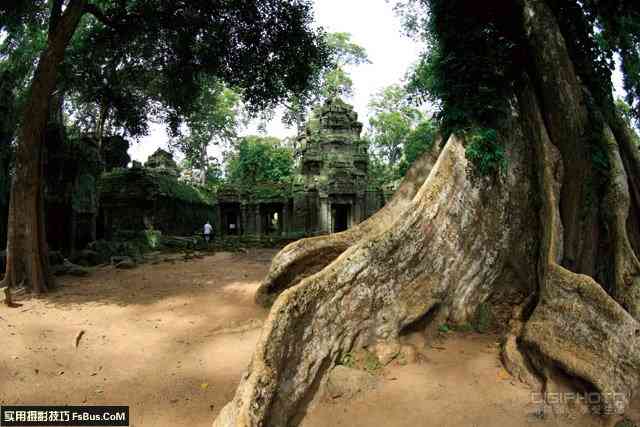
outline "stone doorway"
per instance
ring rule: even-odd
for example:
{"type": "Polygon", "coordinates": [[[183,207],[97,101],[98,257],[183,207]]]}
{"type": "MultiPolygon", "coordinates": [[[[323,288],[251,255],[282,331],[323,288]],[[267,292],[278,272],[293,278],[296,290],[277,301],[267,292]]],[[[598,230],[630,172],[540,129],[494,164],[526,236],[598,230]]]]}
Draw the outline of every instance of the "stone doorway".
{"type": "Polygon", "coordinates": [[[261,218],[261,226],[260,230],[263,235],[281,235],[283,228],[283,204],[265,204],[260,206],[261,218]]]}
{"type": "Polygon", "coordinates": [[[339,232],[347,230],[351,226],[352,216],[352,212],[351,205],[347,204],[332,204],[332,226],[333,232],[339,232]]]}
{"type": "Polygon", "coordinates": [[[241,235],[241,209],[239,203],[226,203],[220,205],[221,217],[222,225],[221,223],[222,234],[227,235],[241,235]]]}

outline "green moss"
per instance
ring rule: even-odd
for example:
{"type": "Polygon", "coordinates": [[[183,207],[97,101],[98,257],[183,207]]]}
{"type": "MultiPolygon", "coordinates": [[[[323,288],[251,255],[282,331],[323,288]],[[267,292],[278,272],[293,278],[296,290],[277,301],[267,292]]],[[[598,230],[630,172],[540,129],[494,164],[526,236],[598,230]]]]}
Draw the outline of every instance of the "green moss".
{"type": "Polygon", "coordinates": [[[365,350],[364,352],[363,363],[364,368],[370,373],[373,373],[382,368],[382,365],[379,360],[377,356],[373,353],[365,350]]]}
{"type": "Polygon", "coordinates": [[[342,365],[350,368],[354,368],[355,366],[355,359],[354,355],[350,352],[342,356],[342,357],[337,364],[342,365]]]}
{"type": "Polygon", "coordinates": [[[475,329],[472,324],[468,323],[465,323],[465,324],[453,326],[453,329],[458,332],[471,332],[475,329]]]}
{"type": "Polygon", "coordinates": [[[160,231],[159,231],[151,229],[144,231],[144,237],[146,241],[146,244],[152,249],[158,249],[160,246],[160,241],[162,234],[160,231]]]}
{"type": "Polygon", "coordinates": [[[493,324],[493,316],[490,305],[486,302],[479,305],[476,310],[474,318],[473,325],[477,332],[482,333],[487,333],[493,324]]]}
{"type": "Polygon", "coordinates": [[[206,189],[202,187],[193,186],[180,181],[169,175],[157,174],[156,178],[158,183],[158,194],[163,196],[176,198],[185,202],[195,204],[202,204],[213,205],[213,195],[206,189]]]}
{"type": "Polygon", "coordinates": [[[179,181],[175,176],[155,170],[140,168],[125,169],[119,168],[102,175],[99,186],[101,194],[116,195],[123,199],[134,198],[154,199],[160,197],[172,198],[192,204],[214,205],[213,193],[207,188],[195,186],[179,181]]]}
{"type": "Polygon", "coordinates": [[[236,195],[241,198],[254,201],[282,200],[293,196],[295,185],[288,180],[281,182],[261,182],[253,185],[233,184],[227,184],[218,187],[215,196],[225,195],[236,195]]]}
{"type": "Polygon", "coordinates": [[[438,331],[442,333],[448,333],[450,330],[449,326],[446,324],[442,324],[438,327],[438,331]]]}

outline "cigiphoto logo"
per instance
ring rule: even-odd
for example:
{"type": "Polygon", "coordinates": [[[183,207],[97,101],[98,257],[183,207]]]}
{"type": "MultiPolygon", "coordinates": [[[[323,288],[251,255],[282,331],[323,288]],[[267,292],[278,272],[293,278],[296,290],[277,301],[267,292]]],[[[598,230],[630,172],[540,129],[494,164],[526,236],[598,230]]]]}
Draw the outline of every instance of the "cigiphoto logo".
{"type": "Polygon", "coordinates": [[[531,403],[544,405],[545,404],[553,406],[555,411],[570,407],[583,408],[590,413],[596,415],[623,415],[627,397],[622,393],[618,393],[612,392],[608,393],[586,392],[588,393],[566,392],[531,392],[531,403]]]}

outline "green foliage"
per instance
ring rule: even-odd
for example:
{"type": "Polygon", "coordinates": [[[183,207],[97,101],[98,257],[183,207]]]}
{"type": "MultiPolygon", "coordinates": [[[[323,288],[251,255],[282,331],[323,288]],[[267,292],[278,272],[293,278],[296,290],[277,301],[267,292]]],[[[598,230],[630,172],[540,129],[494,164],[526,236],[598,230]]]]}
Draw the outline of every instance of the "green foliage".
{"type": "Polygon", "coordinates": [[[393,85],[384,89],[373,97],[369,104],[369,108],[371,115],[369,121],[369,132],[372,145],[382,156],[391,167],[395,167],[400,160],[408,138],[418,123],[425,119],[421,111],[407,101],[407,94],[404,88],[398,85],[393,85]]]}
{"type": "Polygon", "coordinates": [[[204,171],[202,185],[209,179],[209,172],[215,172],[215,159],[210,158],[206,152],[211,145],[218,145],[230,142],[236,135],[239,119],[241,100],[240,96],[221,82],[211,81],[203,78],[201,83],[203,87],[201,94],[197,101],[198,107],[184,119],[187,131],[171,141],[171,146],[183,153],[190,168],[200,171],[204,171]]]}
{"type": "Polygon", "coordinates": [[[416,23],[415,17],[409,20],[414,29],[424,37],[429,48],[413,71],[409,85],[410,92],[421,99],[430,99],[438,108],[438,115],[445,135],[472,127],[485,127],[496,128],[509,114],[508,102],[514,78],[522,71],[522,64],[517,61],[517,50],[520,43],[517,28],[518,20],[513,17],[519,15],[512,2],[502,1],[476,2],[465,0],[428,0],[429,14],[416,23]]]}
{"type": "Polygon", "coordinates": [[[353,354],[354,353],[348,352],[350,353],[347,353],[340,359],[339,364],[350,368],[354,368],[355,366],[355,358],[353,354]]]}
{"type": "Polygon", "coordinates": [[[465,323],[461,325],[456,325],[452,327],[455,331],[460,332],[466,333],[474,331],[474,329],[475,329],[473,325],[469,323],[465,323]]]}
{"type": "Polygon", "coordinates": [[[206,188],[190,185],[177,181],[174,177],[163,174],[157,174],[158,193],[165,196],[174,197],[185,202],[195,204],[206,204],[211,205],[213,202],[213,198],[211,193],[206,188]]]}
{"type": "Polygon", "coordinates": [[[289,98],[286,104],[287,109],[283,117],[283,121],[287,126],[296,125],[298,129],[301,129],[312,106],[323,103],[326,99],[336,96],[348,97],[353,95],[353,82],[346,67],[370,63],[365,49],[351,41],[351,34],[343,32],[324,34],[324,42],[327,47],[329,55],[327,63],[317,66],[314,70],[311,83],[307,91],[289,98]]]}
{"type": "Polygon", "coordinates": [[[357,44],[351,41],[351,34],[343,32],[325,34],[325,41],[330,51],[330,64],[326,73],[323,78],[324,82],[321,88],[323,98],[328,98],[334,96],[351,96],[353,93],[353,83],[345,69],[349,66],[359,65],[363,64],[370,63],[365,49],[357,44]]]}
{"type": "Polygon", "coordinates": [[[131,160],[128,151],[130,144],[127,140],[119,136],[112,136],[107,138],[103,139],[101,149],[101,156],[105,166],[105,170],[109,171],[115,168],[125,168],[131,160]]]}
{"type": "Polygon", "coordinates": [[[507,160],[505,155],[504,148],[498,141],[496,131],[493,129],[480,128],[464,133],[466,144],[465,148],[466,156],[473,166],[475,171],[482,176],[494,176],[505,170],[507,165],[507,160]]]}
{"type": "Polygon", "coordinates": [[[370,153],[369,168],[369,178],[371,186],[378,188],[384,187],[385,185],[392,184],[398,180],[400,176],[398,168],[391,167],[385,160],[374,152],[370,153]]]}
{"type": "Polygon", "coordinates": [[[625,122],[631,133],[633,139],[636,145],[640,147],[640,136],[637,131],[640,131],[640,120],[636,120],[632,111],[631,106],[621,99],[616,99],[615,105],[617,112],[622,118],[625,122]]]}
{"type": "Polygon", "coordinates": [[[213,205],[213,195],[210,190],[204,187],[191,185],[177,180],[175,176],[160,171],[144,168],[133,168],[129,169],[117,169],[103,174],[99,182],[99,191],[104,194],[108,193],[113,195],[127,191],[141,191],[140,197],[148,197],[152,198],[160,196],[163,197],[174,198],[190,204],[213,205]]]}
{"type": "Polygon", "coordinates": [[[346,353],[339,359],[338,364],[351,368],[359,369],[363,369],[371,374],[376,374],[383,366],[375,354],[363,348],[355,353],[351,352],[346,353]]]}
{"type": "Polygon", "coordinates": [[[450,327],[446,324],[442,324],[438,327],[438,331],[442,333],[448,333],[450,331],[450,327]]]}
{"type": "Polygon", "coordinates": [[[228,181],[234,185],[253,187],[260,183],[283,183],[293,175],[293,154],[291,148],[283,147],[279,139],[271,137],[248,136],[240,139],[236,145],[227,162],[227,171],[228,181]]]}
{"type": "MultiPolygon", "coordinates": [[[[605,2],[594,0],[585,0],[580,6],[576,6],[571,10],[573,14],[565,13],[567,21],[576,22],[584,22],[582,32],[570,40],[573,56],[584,58],[578,70],[594,92],[602,98],[607,99],[611,97],[610,69],[612,69],[614,53],[620,54],[624,88],[627,94],[626,100],[631,108],[631,113],[636,120],[640,120],[640,4],[635,1],[611,1],[605,2]],[[597,61],[601,64],[598,68],[589,66],[597,61]]],[[[576,28],[575,24],[569,28],[576,28]]]]}
{"type": "MultiPolygon", "coordinates": [[[[539,73],[531,68],[525,31],[520,18],[523,14],[522,3],[499,0],[476,2],[469,0],[403,0],[397,2],[396,11],[403,16],[406,31],[425,40],[426,46],[425,53],[413,71],[409,87],[417,101],[431,100],[439,109],[438,116],[442,124],[443,136],[470,128],[486,128],[499,129],[510,113],[509,102],[512,97],[512,90],[524,72],[535,78],[539,73]]],[[[640,3],[631,1],[570,0],[559,2],[546,2],[555,15],[577,73],[595,99],[597,106],[609,115],[613,109],[611,70],[615,67],[614,54],[620,55],[629,111],[636,119],[640,118],[640,3]]]]}
{"type": "MultiPolygon", "coordinates": [[[[182,118],[203,107],[199,100],[203,91],[202,77],[223,83],[240,93],[252,112],[271,107],[284,99],[305,91],[315,70],[326,66],[330,53],[325,43],[323,30],[312,29],[312,6],[310,0],[263,0],[259,2],[213,2],[206,0],[194,0],[186,3],[169,0],[96,0],[91,2],[67,49],[58,85],[83,130],[100,130],[103,124],[136,136],[147,134],[147,122],[152,118],[165,122],[174,133],[179,130],[182,118]]],[[[48,29],[56,26],[59,16],[51,6],[59,2],[36,0],[0,10],[0,25],[8,35],[0,48],[0,61],[20,70],[16,88],[27,87],[35,67],[36,60],[46,46],[48,29]]]]}
{"type": "Polygon", "coordinates": [[[11,18],[10,14],[0,17],[0,28],[5,27],[4,39],[0,43],[0,140],[9,142],[13,140],[21,118],[19,114],[25,101],[30,80],[38,58],[39,54],[46,45],[46,7],[41,4],[30,7],[25,5],[31,2],[22,2],[18,10],[13,10],[19,14],[21,10],[25,14],[11,18]]]}
{"type": "Polygon", "coordinates": [[[144,231],[144,238],[146,241],[146,245],[152,250],[160,248],[160,244],[162,235],[161,231],[150,229],[144,231]]]}
{"type": "Polygon", "coordinates": [[[400,176],[404,176],[414,162],[426,152],[432,149],[436,140],[437,128],[433,121],[429,120],[424,120],[418,124],[416,128],[407,136],[404,148],[404,154],[399,166],[399,172],[400,176]]]}
{"type": "Polygon", "coordinates": [[[628,418],[626,418],[620,421],[615,424],[615,427],[637,427],[637,424],[630,419],[628,418]]]}
{"type": "Polygon", "coordinates": [[[372,98],[369,104],[370,115],[368,132],[365,137],[369,142],[371,153],[370,174],[380,186],[397,180],[405,175],[407,171],[416,159],[433,146],[437,131],[434,122],[424,116],[423,112],[411,103],[405,88],[398,85],[391,85],[381,91],[372,98]]]}
{"type": "Polygon", "coordinates": [[[364,350],[363,365],[366,371],[373,374],[374,373],[383,367],[378,358],[375,354],[367,350],[364,350]]]}

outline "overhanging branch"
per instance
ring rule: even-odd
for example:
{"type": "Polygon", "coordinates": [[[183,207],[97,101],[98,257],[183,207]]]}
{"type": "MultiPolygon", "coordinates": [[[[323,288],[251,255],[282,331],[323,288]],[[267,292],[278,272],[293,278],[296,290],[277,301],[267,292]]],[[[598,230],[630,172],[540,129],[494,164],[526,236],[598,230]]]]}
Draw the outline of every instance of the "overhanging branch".
{"type": "Polygon", "coordinates": [[[94,4],[87,3],[84,8],[86,13],[93,15],[99,21],[105,25],[115,29],[117,29],[117,24],[111,19],[105,15],[99,7],[94,4]]]}

